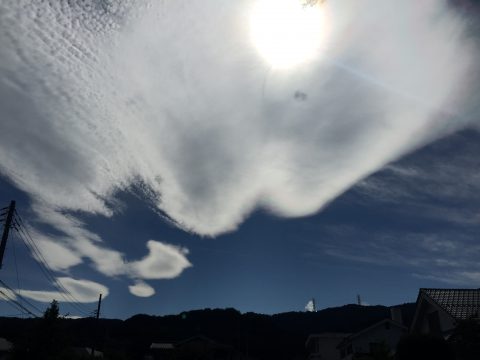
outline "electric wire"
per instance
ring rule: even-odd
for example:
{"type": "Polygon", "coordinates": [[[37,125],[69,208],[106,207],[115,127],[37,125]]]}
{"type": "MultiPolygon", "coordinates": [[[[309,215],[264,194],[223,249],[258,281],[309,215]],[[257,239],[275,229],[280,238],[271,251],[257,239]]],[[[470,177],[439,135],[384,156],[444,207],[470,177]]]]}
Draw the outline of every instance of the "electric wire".
{"type": "Polygon", "coordinates": [[[5,291],[0,290],[0,295],[3,295],[4,299],[11,305],[17,308],[17,310],[23,311],[24,312],[34,317],[39,317],[31,311],[20,303],[4,292],[5,291]]]}
{"type": "Polygon", "coordinates": [[[18,229],[14,228],[19,236],[22,240],[27,248],[29,248],[36,259],[39,266],[44,276],[58,288],[60,296],[62,296],[66,302],[70,303],[75,309],[85,316],[89,314],[90,309],[82,305],[78,299],[56,279],[51,268],[49,267],[48,263],[41,252],[38,248],[19,214],[15,210],[15,218],[18,229]]]}
{"type": "Polygon", "coordinates": [[[43,310],[40,309],[35,305],[30,302],[16,291],[13,289],[7,284],[4,281],[0,280],[0,284],[4,286],[3,287],[11,291],[14,295],[27,304],[40,313],[43,313],[43,310]]]}
{"type": "Polygon", "coordinates": [[[81,306],[79,301],[55,278],[51,269],[47,264],[45,259],[33,240],[29,240],[22,227],[21,226],[17,233],[21,239],[24,243],[27,249],[31,251],[37,261],[36,262],[39,267],[41,271],[48,281],[52,283],[57,289],[59,291],[59,295],[68,303],[78,311],[81,315],[86,316],[89,310],[81,306]]]}

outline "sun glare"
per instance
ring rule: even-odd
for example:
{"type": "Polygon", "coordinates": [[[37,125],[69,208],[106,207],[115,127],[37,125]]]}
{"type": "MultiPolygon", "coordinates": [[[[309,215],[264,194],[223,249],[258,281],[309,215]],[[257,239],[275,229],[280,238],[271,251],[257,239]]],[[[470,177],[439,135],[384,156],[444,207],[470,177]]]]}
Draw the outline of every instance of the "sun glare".
{"type": "Polygon", "coordinates": [[[255,46],[263,58],[273,67],[285,69],[314,59],[319,55],[325,36],[325,20],[324,11],[320,1],[292,0],[258,0],[254,6],[251,14],[250,23],[251,36],[255,46]]]}

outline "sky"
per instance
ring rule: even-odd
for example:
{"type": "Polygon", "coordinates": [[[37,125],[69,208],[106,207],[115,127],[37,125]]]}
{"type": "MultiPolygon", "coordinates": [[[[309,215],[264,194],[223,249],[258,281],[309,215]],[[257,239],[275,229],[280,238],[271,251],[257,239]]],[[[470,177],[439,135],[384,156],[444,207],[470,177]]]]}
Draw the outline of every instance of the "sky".
{"type": "MultiPolygon", "coordinates": [[[[63,313],[78,317],[94,310],[100,292],[103,296],[102,317],[125,318],[137,313],[170,314],[190,309],[228,307],[263,313],[302,311],[309,298],[315,297],[318,309],[355,302],[358,293],[366,304],[396,304],[415,300],[419,287],[480,287],[479,245],[476,240],[480,218],[479,143],[478,96],[478,10],[474,1],[399,1],[349,0],[301,2],[296,0],[120,1],[6,1],[0,5],[0,208],[16,199],[23,232],[10,235],[0,279],[18,292],[9,296],[22,296],[43,309],[53,298],[60,300],[63,313]],[[22,237],[30,236],[42,255],[33,253],[22,244],[22,237]],[[45,259],[54,276],[48,280],[36,264],[45,259]]],[[[7,316],[15,311],[0,301],[0,311],[7,316]]]]}

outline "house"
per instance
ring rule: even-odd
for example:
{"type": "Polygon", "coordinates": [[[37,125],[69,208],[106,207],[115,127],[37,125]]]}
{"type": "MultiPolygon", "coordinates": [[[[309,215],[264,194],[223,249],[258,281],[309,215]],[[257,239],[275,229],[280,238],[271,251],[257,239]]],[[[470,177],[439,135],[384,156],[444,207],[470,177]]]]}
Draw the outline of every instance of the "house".
{"type": "Polygon", "coordinates": [[[458,323],[459,321],[474,318],[480,318],[480,289],[427,289],[423,288],[419,290],[416,305],[416,310],[410,331],[414,333],[436,335],[448,338],[458,323]]]}
{"type": "MultiPolygon", "coordinates": [[[[75,347],[71,348],[71,350],[74,355],[83,358],[90,358],[92,354],[91,355],[92,349],[89,347],[75,347]]],[[[93,358],[103,358],[103,352],[96,350],[94,350],[93,358]]]]}
{"type": "Polygon", "coordinates": [[[339,348],[338,350],[337,347],[349,334],[343,333],[321,333],[319,334],[313,334],[308,337],[305,344],[307,351],[309,355],[308,360],[341,360],[339,348]]]}
{"type": "Polygon", "coordinates": [[[168,359],[172,358],[175,347],[173,343],[170,343],[162,342],[160,343],[151,343],[149,351],[149,356],[145,358],[148,359],[153,359],[157,360],[164,359],[168,359]]]}
{"type": "Polygon", "coordinates": [[[192,359],[223,360],[232,359],[234,356],[233,348],[227,345],[221,344],[211,339],[201,335],[197,335],[176,343],[168,343],[164,342],[151,344],[149,353],[146,358],[155,360],[182,359],[192,359]]]}
{"type": "Polygon", "coordinates": [[[3,359],[7,359],[9,354],[13,347],[13,345],[11,342],[4,338],[0,338],[0,360],[3,359]]]}
{"type": "Polygon", "coordinates": [[[386,351],[390,353],[394,353],[397,345],[401,337],[409,332],[408,331],[407,327],[398,322],[391,319],[384,319],[354,334],[352,334],[347,337],[337,346],[340,351],[340,359],[344,360],[359,359],[369,359],[370,354],[381,351],[386,351]]]}

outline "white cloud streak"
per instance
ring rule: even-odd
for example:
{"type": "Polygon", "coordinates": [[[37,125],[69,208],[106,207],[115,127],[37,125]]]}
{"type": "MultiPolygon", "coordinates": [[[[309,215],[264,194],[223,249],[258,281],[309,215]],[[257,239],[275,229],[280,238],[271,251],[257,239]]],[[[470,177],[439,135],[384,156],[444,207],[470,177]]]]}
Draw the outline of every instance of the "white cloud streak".
{"type": "MultiPolygon", "coordinates": [[[[54,300],[62,302],[72,302],[87,303],[96,302],[100,293],[105,297],[109,295],[109,291],[107,287],[98,283],[92,281],[75,279],[68,277],[59,277],[56,279],[68,292],[33,290],[20,289],[15,291],[22,297],[46,303],[49,303],[54,300]]],[[[1,288],[0,290],[12,298],[17,298],[14,292],[4,288],[1,288]]]]}
{"type": "Polygon", "coordinates": [[[423,150],[392,165],[387,166],[378,173],[355,185],[353,193],[357,201],[369,206],[387,205],[401,216],[405,215],[445,221],[452,225],[458,225],[464,228],[480,225],[480,212],[478,208],[480,201],[480,177],[477,170],[480,165],[480,161],[477,155],[480,150],[479,140],[480,133],[473,131],[468,131],[451,136],[427,147],[423,150]]]}
{"type": "MultiPolygon", "coordinates": [[[[320,250],[323,254],[355,262],[368,264],[380,267],[400,267],[415,277],[426,280],[446,283],[451,285],[460,286],[476,287],[480,280],[480,267],[477,260],[480,253],[480,247],[477,243],[476,231],[445,231],[437,232],[434,227],[431,232],[417,233],[405,231],[371,230],[367,231],[363,229],[354,227],[338,226],[325,227],[325,232],[322,236],[323,241],[312,245],[320,250]]],[[[307,254],[311,258],[312,254],[307,254]]]]}

